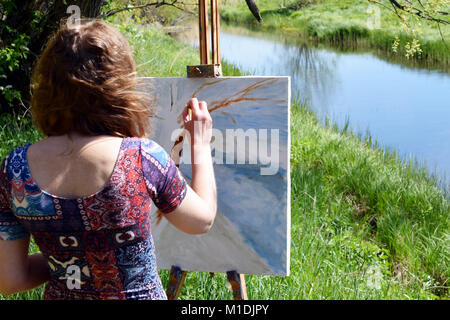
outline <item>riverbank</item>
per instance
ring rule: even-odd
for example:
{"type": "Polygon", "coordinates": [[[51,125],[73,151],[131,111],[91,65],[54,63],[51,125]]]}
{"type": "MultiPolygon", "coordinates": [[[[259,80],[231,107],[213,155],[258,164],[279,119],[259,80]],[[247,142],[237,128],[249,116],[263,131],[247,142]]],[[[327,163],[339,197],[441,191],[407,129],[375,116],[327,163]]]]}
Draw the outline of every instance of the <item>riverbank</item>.
{"type": "MultiPolygon", "coordinates": [[[[328,43],[339,47],[361,48],[381,50],[387,55],[393,57],[398,56],[405,57],[407,50],[404,46],[413,39],[411,35],[403,31],[399,19],[385,8],[371,4],[366,0],[326,0],[297,10],[283,6],[283,2],[275,0],[261,0],[257,2],[264,22],[258,23],[249,11],[244,1],[229,0],[221,4],[220,13],[223,21],[238,24],[245,24],[259,30],[274,32],[282,32],[299,38],[303,38],[313,42],[328,43]],[[380,13],[379,26],[375,23],[373,10],[380,13]],[[397,36],[398,37],[398,45],[395,53],[392,47],[397,36]]],[[[416,54],[409,58],[420,61],[430,66],[440,65],[448,72],[450,64],[450,52],[448,42],[450,38],[450,27],[441,27],[441,31],[448,44],[442,42],[439,30],[435,25],[429,25],[422,21],[420,29],[422,34],[417,37],[420,43],[421,54],[416,54]]]]}
{"type": "MultiPolygon", "coordinates": [[[[395,154],[386,152],[376,146],[368,139],[362,140],[350,132],[342,132],[330,125],[324,126],[307,107],[293,101],[291,116],[291,275],[287,277],[253,276],[247,275],[246,280],[249,299],[423,299],[448,298],[447,282],[450,274],[448,244],[450,202],[448,194],[438,187],[437,182],[415,164],[402,162],[395,154]]],[[[199,63],[198,52],[155,29],[142,29],[135,26],[120,26],[121,30],[129,39],[133,48],[139,76],[186,76],[186,65],[193,65],[199,63]]],[[[226,277],[223,273],[210,278],[209,273],[189,272],[180,295],[180,299],[232,299],[232,293],[225,287],[226,277]]],[[[14,118],[2,117],[0,135],[2,159],[14,146],[38,139],[39,135],[28,122],[14,118]]],[[[9,299],[39,299],[42,294],[42,287],[27,293],[14,295],[9,299]]],[[[224,63],[224,75],[242,75],[239,70],[224,63]]],[[[169,279],[167,270],[159,270],[165,288],[169,279]]]]}

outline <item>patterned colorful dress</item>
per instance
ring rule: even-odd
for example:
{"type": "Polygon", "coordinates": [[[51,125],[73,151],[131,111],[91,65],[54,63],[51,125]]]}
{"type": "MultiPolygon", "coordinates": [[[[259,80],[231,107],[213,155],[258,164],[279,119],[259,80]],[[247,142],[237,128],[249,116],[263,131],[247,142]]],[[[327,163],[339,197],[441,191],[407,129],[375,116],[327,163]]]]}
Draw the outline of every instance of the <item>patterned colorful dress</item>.
{"type": "Polygon", "coordinates": [[[14,240],[27,237],[31,234],[48,262],[51,276],[45,288],[44,299],[167,299],[157,272],[154,243],[151,235],[150,210],[152,200],[161,212],[168,213],[174,210],[184,199],[186,192],[186,183],[173,161],[163,148],[151,140],[136,138],[125,138],[121,145],[117,161],[109,181],[101,190],[92,195],[78,198],[65,198],[52,195],[40,189],[31,176],[26,155],[29,144],[15,149],[3,161],[0,174],[0,240],[14,240]]]}

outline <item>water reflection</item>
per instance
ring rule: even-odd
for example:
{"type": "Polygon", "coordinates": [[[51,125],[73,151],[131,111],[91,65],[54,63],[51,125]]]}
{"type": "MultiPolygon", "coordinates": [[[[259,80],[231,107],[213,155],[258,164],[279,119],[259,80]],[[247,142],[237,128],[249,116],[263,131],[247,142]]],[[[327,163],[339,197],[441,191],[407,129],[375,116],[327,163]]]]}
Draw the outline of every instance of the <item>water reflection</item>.
{"type": "Polygon", "coordinates": [[[336,63],[336,57],[332,55],[316,50],[312,50],[306,43],[302,43],[295,46],[284,44],[285,47],[283,52],[278,52],[283,63],[282,69],[279,73],[280,75],[289,74],[292,79],[292,88],[293,96],[300,101],[310,105],[315,104],[315,110],[323,114],[329,113],[327,107],[330,103],[329,99],[333,96],[333,92],[339,91],[339,82],[335,73],[336,63]]]}
{"type": "Polygon", "coordinates": [[[248,35],[229,33],[226,27],[221,34],[221,49],[222,57],[228,62],[239,66],[244,70],[256,75],[287,75],[291,76],[292,89],[292,96],[299,101],[304,102],[309,105],[314,104],[314,109],[324,114],[328,112],[329,100],[339,88],[339,79],[336,79],[336,56],[324,50],[312,50],[306,43],[295,45],[287,43],[281,39],[274,41],[248,35]]]}

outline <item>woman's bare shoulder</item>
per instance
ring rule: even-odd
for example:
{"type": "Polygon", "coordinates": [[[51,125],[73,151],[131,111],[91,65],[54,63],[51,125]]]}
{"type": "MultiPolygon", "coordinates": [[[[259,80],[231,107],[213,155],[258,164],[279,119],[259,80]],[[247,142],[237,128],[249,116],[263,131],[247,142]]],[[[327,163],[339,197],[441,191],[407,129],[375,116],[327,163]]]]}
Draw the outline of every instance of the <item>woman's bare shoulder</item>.
{"type": "Polygon", "coordinates": [[[40,159],[48,157],[52,158],[57,157],[69,158],[73,157],[80,158],[97,158],[108,157],[111,155],[108,151],[117,149],[120,145],[123,138],[111,136],[100,136],[64,135],[62,136],[51,136],[31,144],[28,151],[28,156],[30,159],[34,158],[38,158],[40,159]]]}
{"type": "Polygon", "coordinates": [[[42,189],[54,195],[65,197],[83,196],[92,194],[99,190],[109,179],[115,166],[123,139],[118,137],[108,136],[104,136],[86,137],[82,136],[69,138],[61,136],[62,137],[51,137],[42,140],[30,146],[27,155],[29,169],[34,181],[42,189]]]}

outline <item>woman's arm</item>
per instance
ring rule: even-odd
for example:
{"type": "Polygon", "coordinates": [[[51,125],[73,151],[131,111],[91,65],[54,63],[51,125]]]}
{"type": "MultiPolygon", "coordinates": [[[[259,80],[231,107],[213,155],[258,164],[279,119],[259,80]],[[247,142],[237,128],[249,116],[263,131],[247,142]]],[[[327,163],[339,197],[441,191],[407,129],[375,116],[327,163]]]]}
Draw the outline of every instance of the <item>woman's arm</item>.
{"type": "Polygon", "coordinates": [[[217,201],[216,186],[212,161],[210,144],[212,135],[212,120],[204,101],[197,103],[196,99],[192,99],[190,104],[192,107],[192,120],[189,119],[189,113],[188,115],[189,106],[185,111],[185,125],[191,136],[191,148],[192,176],[191,187],[203,200],[207,202],[213,212],[216,212],[217,201]],[[192,124],[194,128],[191,128],[192,124]]]}
{"type": "Polygon", "coordinates": [[[29,255],[28,252],[30,237],[17,240],[0,241],[0,294],[7,295],[32,289],[48,281],[49,279],[49,271],[47,262],[42,254],[35,254],[29,255]]]}
{"type": "Polygon", "coordinates": [[[212,161],[210,144],[212,135],[212,120],[207,108],[207,104],[203,101],[199,102],[194,98],[189,101],[188,105],[184,111],[183,117],[185,128],[189,133],[191,141],[192,180],[185,197],[180,206],[165,216],[175,227],[187,233],[194,234],[199,234],[208,232],[212,225],[216,216],[217,204],[217,198],[216,185],[212,161]],[[192,119],[190,118],[189,109],[192,109],[192,119]]]}

